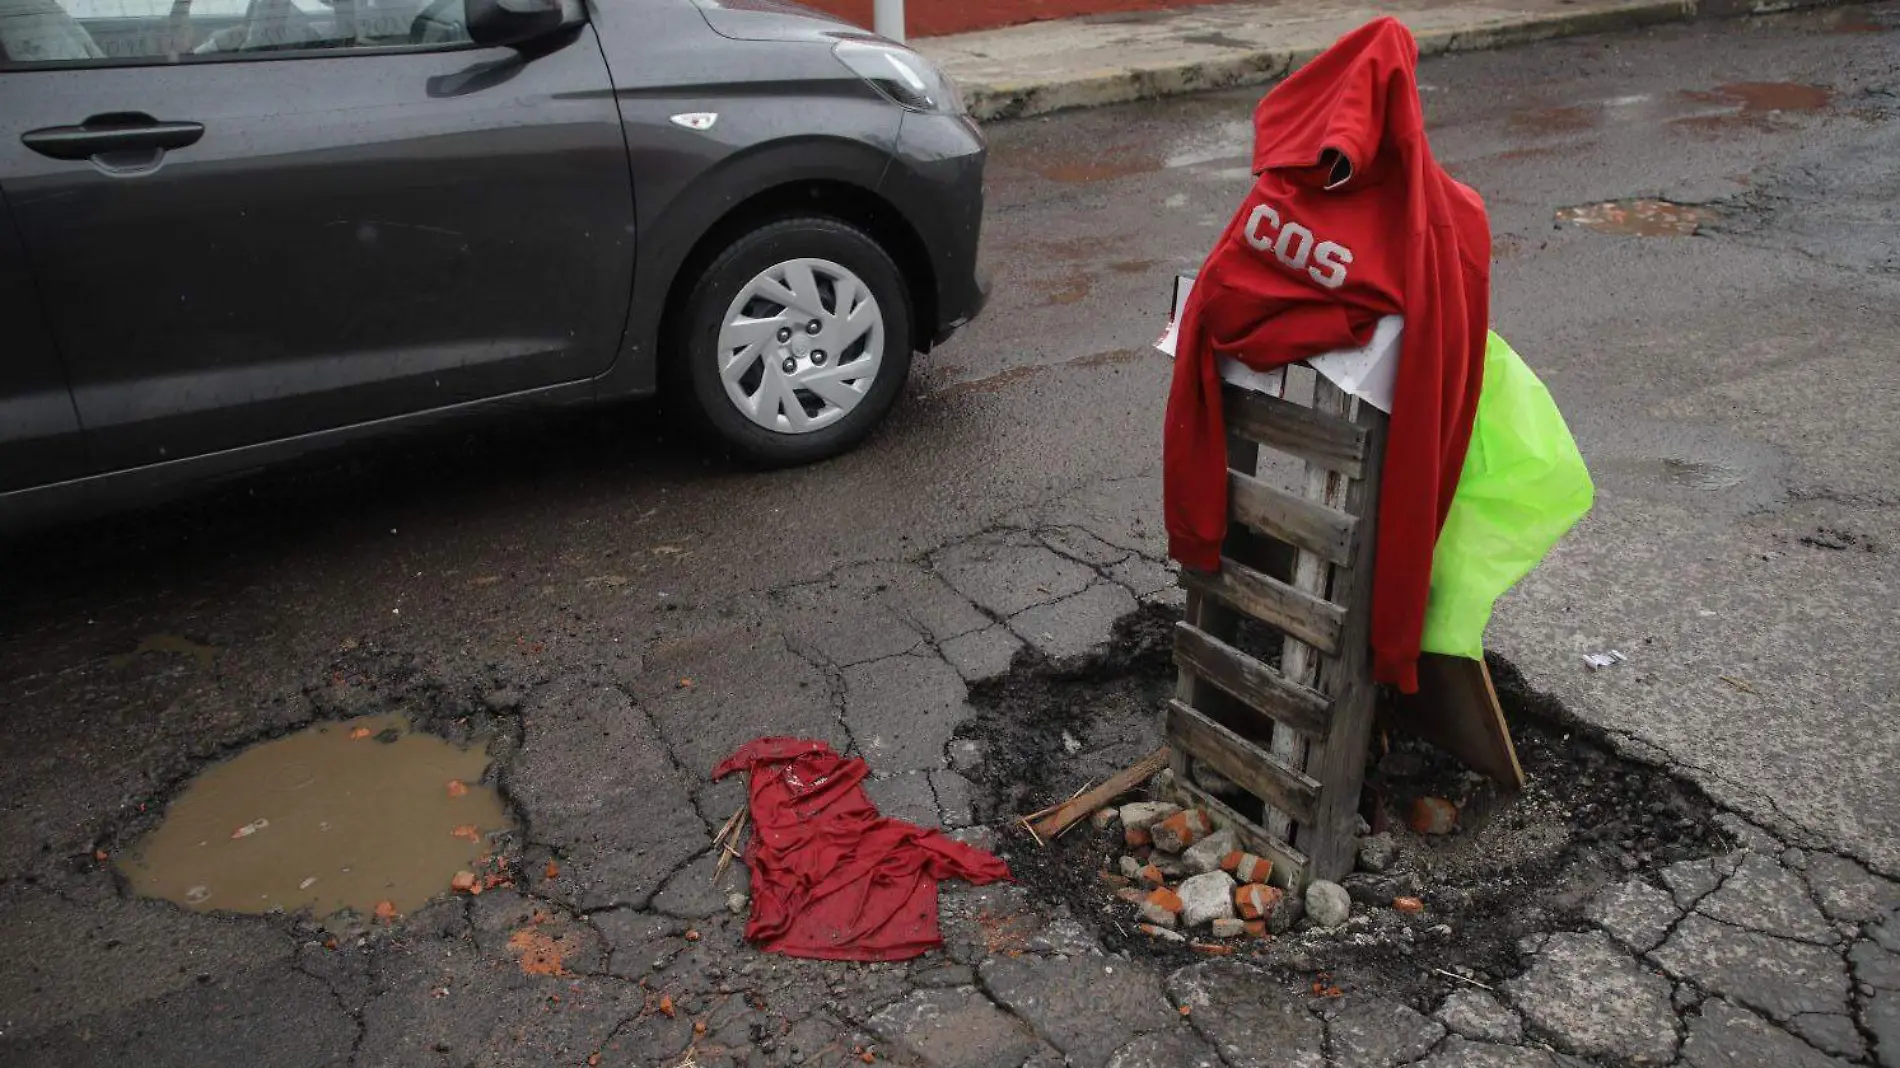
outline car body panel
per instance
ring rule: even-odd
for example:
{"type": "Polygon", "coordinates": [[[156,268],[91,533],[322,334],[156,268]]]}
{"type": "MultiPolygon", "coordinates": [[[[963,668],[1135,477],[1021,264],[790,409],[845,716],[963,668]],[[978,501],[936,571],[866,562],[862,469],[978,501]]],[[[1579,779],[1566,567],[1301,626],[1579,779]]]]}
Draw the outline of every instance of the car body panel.
{"type": "Polygon", "coordinates": [[[64,369],[44,321],[25,257],[4,198],[0,196],[0,321],[8,333],[0,349],[0,493],[37,482],[62,480],[82,474],[85,466],[84,444],[64,369]]]}
{"type": "Polygon", "coordinates": [[[294,59],[0,72],[10,132],[78,123],[98,114],[132,112],[204,124],[202,140],[130,169],[41,157],[12,136],[0,139],[0,185],[10,198],[55,339],[64,357],[94,471],[118,470],[588,378],[610,368],[624,327],[635,242],[631,183],[603,57],[585,27],[563,45],[532,56],[496,47],[386,54],[333,51],[294,59]]]}

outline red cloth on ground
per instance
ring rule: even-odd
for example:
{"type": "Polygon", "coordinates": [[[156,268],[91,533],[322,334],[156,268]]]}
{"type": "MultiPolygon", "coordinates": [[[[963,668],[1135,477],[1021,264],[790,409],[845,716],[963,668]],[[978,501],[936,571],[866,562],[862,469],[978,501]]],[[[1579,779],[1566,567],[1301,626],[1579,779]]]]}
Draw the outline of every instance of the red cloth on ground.
{"type": "Polygon", "coordinates": [[[1230,356],[1261,370],[1368,342],[1379,317],[1405,315],[1378,514],[1371,628],[1374,678],[1409,693],[1417,689],[1416,671],[1434,547],[1462,471],[1481,385],[1488,320],[1490,232],[1482,200],[1437,165],[1427,144],[1416,81],[1417,44],[1402,24],[1388,16],[1355,30],[1268,93],[1255,112],[1254,187],[1201,268],[1184,309],[1164,434],[1164,508],[1172,556],[1188,567],[1218,571],[1227,518],[1227,473],[1217,356],[1230,356]]]}
{"type": "Polygon", "coordinates": [[[937,880],[956,877],[978,885],[1011,877],[1004,861],[950,838],[939,831],[880,816],[860,786],[870,772],[862,759],[841,757],[822,742],[788,738],[763,738],[747,743],[713,770],[715,781],[741,769],[749,773],[749,807],[754,831],[744,855],[751,872],[752,911],[744,935],[762,949],[791,956],[838,960],[879,961],[910,959],[942,944],[937,919],[937,880]]]}

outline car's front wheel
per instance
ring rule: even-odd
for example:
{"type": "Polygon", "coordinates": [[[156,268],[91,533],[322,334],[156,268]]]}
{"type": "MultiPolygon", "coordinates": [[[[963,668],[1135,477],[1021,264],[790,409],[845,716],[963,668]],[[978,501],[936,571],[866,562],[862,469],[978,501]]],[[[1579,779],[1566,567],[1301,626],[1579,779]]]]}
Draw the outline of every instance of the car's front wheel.
{"type": "Polygon", "coordinates": [[[707,425],[737,453],[755,463],[778,466],[812,462],[842,453],[861,441],[888,412],[908,376],[912,346],[910,313],[900,268],[874,239],[856,228],[835,219],[815,217],[781,220],[740,237],[708,266],[691,292],[684,323],[684,356],[695,407],[707,425]]]}

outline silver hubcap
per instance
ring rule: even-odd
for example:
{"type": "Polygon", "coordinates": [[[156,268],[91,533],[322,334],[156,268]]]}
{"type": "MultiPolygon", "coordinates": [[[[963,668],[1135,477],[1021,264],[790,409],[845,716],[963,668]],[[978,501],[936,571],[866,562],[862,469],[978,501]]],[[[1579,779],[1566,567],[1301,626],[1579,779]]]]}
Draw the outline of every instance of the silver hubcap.
{"type": "Polygon", "coordinates": [[[836,263],[820,259],[796,259],[766,269],[745,286],[730,304],[717,340],[721,376],[728,398],[754,423],[771,431],[794,434],[814,432],[843,418],[865,398],[879,372],[885,340],[884,323],[876,298],[856,275],[836,263]]]}

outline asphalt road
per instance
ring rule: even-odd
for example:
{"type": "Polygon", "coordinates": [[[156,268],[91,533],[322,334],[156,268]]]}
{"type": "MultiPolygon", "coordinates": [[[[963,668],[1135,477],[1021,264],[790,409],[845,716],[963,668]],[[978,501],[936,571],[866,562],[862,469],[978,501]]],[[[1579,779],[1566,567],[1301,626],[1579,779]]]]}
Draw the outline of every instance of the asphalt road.
{"type": "MultiPolygon", "coordinates": [[[[192,771],[239,746],[321,716],[392,705],[447,722],[489,700],[511,716],[502,779],[528,828],[525,858],[561,857],[571,872],[534,892],[595,922],[609,949],[636,937],[608,925],[641,917],[703,851],[737,795],[703,782],[714,760],[756,733],[802,733],[857,746],[882,773],[889,807],[954,823],[962,781],[943,754],[972,680],[1000,672],[1022,642],[1058,658],[1086,653],[1141,599],[1168,600],[1159,512],[1159,428],[1169,365],[1153,350],[1174,271],[1195,266],[1247,185],[1249,91],[1050,117],[995,127],[986,243],[998,289],[985,318],[921,365],[891,425],[855,455],[805,471],[753,474],[698,455],[643,405],[422,438],[5,546],[0,568],[0,1063],[70,1063],[175,1042],[180,1064],[213,1048],[271,1053],[271,1063],[424,1063],[405,1043],[438,1027],[498,1057],[499,1029],[434,1021],[423,977],[452,970],[423,930],[396,956],[333,975],[269,922],[205,919],[126,899],[96,854],[127,848],[192,771]]],[[[1544,379],[1572,424],[1599,484],[1596,511],[1497,612],[1491,645],[1572,710],[1704,785],[1715,800],[1790,840],[1900,876],[1900,732],[1893,605],[1900,590],[1900,383],[1892,358],[1900,327],[1900,9],[1885,5],[1747,22],[1695,25],[1434,60],[1421,70],[1434,149],[1448,168],[1487,196],[1495,235],[1493,322],[1544,379]],[[1556,222],[1559,210],[1635,196],[1703,206],[1714,218],[1697,236],[1620,237],[1556,222]],[[1611,648],[1629,661],[1594,673],[1581,654],[1611,648]]],[[[592,978],[604,1013],[561,1034],[563,1059],[638,1015],[638,994],[592,978]]],[[[514,986],[485,989],[481,1023],[532,996],[514,986]]],[[[477,916],[448,920],[484,946],[495,933],[477,916]]]]}

